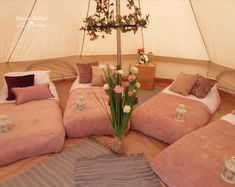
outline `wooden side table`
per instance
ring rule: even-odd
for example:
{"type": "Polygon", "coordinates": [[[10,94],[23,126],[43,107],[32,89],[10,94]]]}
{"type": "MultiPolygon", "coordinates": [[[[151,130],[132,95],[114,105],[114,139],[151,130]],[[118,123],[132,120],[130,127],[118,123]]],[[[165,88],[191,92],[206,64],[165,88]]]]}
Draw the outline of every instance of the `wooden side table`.
{"type": "Polygon", "coordinates": [[[156,65],[154,64],[137,64],[135,65],[139,70],[139,81],[141,85],[141,89],[143,89],[152,90],[154,87],[155,71],[156,65]]]}

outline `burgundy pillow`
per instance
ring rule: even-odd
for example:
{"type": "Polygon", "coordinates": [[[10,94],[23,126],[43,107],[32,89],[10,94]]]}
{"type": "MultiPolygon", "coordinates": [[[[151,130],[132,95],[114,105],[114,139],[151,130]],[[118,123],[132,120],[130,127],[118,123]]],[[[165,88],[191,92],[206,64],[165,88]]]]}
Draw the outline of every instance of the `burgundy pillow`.
{"type": "Polygon", "coordinates": [[[7,82],[8,92],[8,98],[7,96],[6,100],[14,100],[15,98],[15,96],[11,90],[11,88],[16,87],[22,87],[33,86],[34,84],[34,74],[29,74],[31,75],[17,76],[5,76],[6,84],[7,82]]]}
{"type": "Polygon", "coordinates": [[[200,76],[197,81],[193,88],[192,87],[191,94],[192,94],[199,98],[204,98],[210,90],[217,82],[217,80],[211,79],[206,77],[200,76]]]}
{"type": "Polygon", "coordinates": [[[92,66],[98,66],[98,62],[94,62],[90,63],[82,64],[77,64],[79,72],[79,83],[91,83],[92,81],[92,66]]]}
{"type": "Polygon", "coordinates": [[[38,85],[21,88],[17,88],[17,87],[12,88],[12,92],[15,94],[16,98],[16,104],[22,104],[32,100],[38,100],[45,99],[53,97],[49,89],[49,84],[40,84],[38,85]]]}

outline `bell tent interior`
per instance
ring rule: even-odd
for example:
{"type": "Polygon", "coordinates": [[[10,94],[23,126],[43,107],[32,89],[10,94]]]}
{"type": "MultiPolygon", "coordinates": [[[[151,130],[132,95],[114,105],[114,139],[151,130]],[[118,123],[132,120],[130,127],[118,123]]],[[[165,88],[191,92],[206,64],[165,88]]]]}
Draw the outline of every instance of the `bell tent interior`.
{"type": "MultiPolygon", "coordinates": [[[[87,173],[88,168],[98,186],[105,186],[105,174],[99,179],[95,179],[96,168],[89,167],[82,158],[99,158],[103,155],[116,152],[113,146],[113,136],[125,135],[122,145],[125,154],[129,155],[125,161],[130,167],[125,176],[140,180],[135,186],[182,186],[232,186],[235,182],[235,148],[230,146],[235,139],[235,52],[235,1],[231,0],[0,0],[0,93],[0,172],[0,186],[50,186],[92,186],[92,180],[86,178],[80,173],[87,173]],[[87,83],[99,82],[94,75],[82,86],[81,79],[87,79],[88,75],[81,75],[88,66],[79,66],[98,62],[103,67],[105,82],[98,88],[87,83]],[[141,163],[138,154],[143,154],[147,159],[144,173],[148,172],[153,178],[145,176],[137,178],[144,171],[131,165],[132,162],[141,163]],[[128,119],[123,131],[116,131],[116,119],[112,111],[119,112],[121,121],[128,119]],[[109,68],[117,78],[112,84],[123,84],[121,94],[116,86],[109,92],[112,78],[108,77],[109,68]],[[16,85],[30,74],[34,74],[34,84],[23,83],[20,87],[16,85]],[[193,90],[197,87],[204,88],[213,83],[204,96],[198,96],[199,92],[193,90]],[[190,87],[187,93],[176,90],[176,83],[182,82],[179,89],[186,85],[190,87]],[[131,67],[138,67],[140,90],[136,92],[139,86],[131,67]],[[126,107],[130,96],[131,106],[136,104],[137,94],[140,99],[139,103],[134,109],[126,107]],[[110,111],[111,124],[107,125],[109,121],[100,104],[110,111]],[[121,100],[121,112],[112,108],[112,102],[116,107],[119,96],[121,100]],[[37,77],[47,71],[48,81],[43,81],[37,77]],[[104,90],[109,97],[105,100],[98,90],[104,90]],[[78,150],[74,150],[77,157],[67,150],[77,146],[78,150]],[[52,165],[57,163],[56,159],[64,159],[55,169],[52,165]],[[14,97],[13,101],[8,102],[10,90],[14,97]],[[130,73],[123,76],[120,68],[130,73]],[[119,63],[123,65],[115,70],[111,70],[119,63]],[[18,76],[11,87],[9,81],[18,76]],[[142,65],[141,55],[146,58],[142,65]],[[41,173],[48,172],[48,178],[41,173]],[[57,99],[47,99],[52,95],[57,99]],[[79,103],[83,107],[79,113],[79,103]],[[20,146],[15,144],[15,137],[20,146]],[[195,156],[199,159],[188,159],[195,156]],[[8,126],[6,131],[6,121],[8,121],[8,126]],[[67,171],[62,173],[56,170],[67,171]],[[120,94],[115,96],[108,94],[120,94]]],[[[134,186],[126,177],[116,179],[111,174],[116,166],[111,165],[110,179],[108,186],[112,186],[118,180],[118,186],[134,186]]],[[[108,163],[114,164],[116,157],[105,158],[104,165],[108,163]]],[[[97,70],[90,65],[88,69],[93,71],[97,70]]],[[[119,160],[119,167],[124,163],[119,160]]]]}

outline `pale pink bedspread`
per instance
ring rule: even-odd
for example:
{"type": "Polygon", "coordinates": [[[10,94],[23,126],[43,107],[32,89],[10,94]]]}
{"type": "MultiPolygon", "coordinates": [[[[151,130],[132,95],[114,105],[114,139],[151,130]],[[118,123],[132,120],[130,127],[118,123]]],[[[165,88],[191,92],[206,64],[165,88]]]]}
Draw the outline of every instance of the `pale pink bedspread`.
{"type": "Polygon", "coordinates": [[[112,128],[110,120],[105,112],[101,107],[95,96],[96,95],[100,101],[102,103],[103,103],[103,99],[104,93],[102,89],[103,88],[80,88],[76,89],[71,92],[65,109],[63,121],[68,137],[83,137],[95,135],[112,135],[112,128]],[[84,111],[80,112],[81,111],[77,111],[76,102],[79,96],[83,96],[85,99],[85,107],[84,111]]]}
{"type": "Polygon", "coordinates": [[[218,121],[211,123],[204,127],[186,136],[173,144],[163,151],[158,155],[154,158],[151,164],[154,171],[168,186],[173,187],[230,187],[235,186],[225,182],[221,179],[220,174],[224,166],[225,160],[229,159],[234,156],[235,150],[234,141],[235,143],[235,126],[227,122],[222,120],[218,120],[218,121]]]}
{"type": "Polygon", "coordinates": [[[0,113],[6,114],[11,122],[12,130],[7,133],[0,136],[0,166],[2,166],[16,161],[21,159],[44,154],[49,153],[53,153],[61,151],[64,143],[65,133],[64,128],[62,122],[62,116],[60,107],[57,101],[53,99],[44,99],[46,100],[31,101],[20,105],[10,104],[0,104],[0,113]]]}
{"type": "Polygon", "coordinates": [[[137,130],[155,138],[163,141],[170,144],[181,138],[185,135],[205,125],[211,117],[211,113],[208,107],[204,104],[200,102],[193,100],[172,95],[164,93],[160,93],[158,94],[141,105],[134,110],[131,120],[131,128],[137,130]],[[178,104],[184,104],[186,107],[185,122],[181,123],[175,121],[175,115],[178,104]]]}

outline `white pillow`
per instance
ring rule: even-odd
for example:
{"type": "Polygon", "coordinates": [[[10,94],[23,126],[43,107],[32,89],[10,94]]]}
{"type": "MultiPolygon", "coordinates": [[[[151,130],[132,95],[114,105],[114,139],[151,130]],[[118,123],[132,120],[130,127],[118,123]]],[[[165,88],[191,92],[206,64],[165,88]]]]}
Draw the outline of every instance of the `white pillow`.
{"type": "MultiPolygon", "coordinates": [[[[55,85],[51,82],[49,74],[50,71],[27,71],[23,72],[9,72],[3,75],[5,76],[3,77],[8,76],[12,77],[17,76],[22,76],[32,74],[36,75],[34,77],[34,85],[42,84],[47,83],[49,84],[49,88],[52,94],[55,98],[55,99],[59,100],[55,85]]],[[[4,82],[3,87],[0,92],[0,103],[8,103],[13,101],[8,101],[6,100],[8,92],[7,87],[7,85],[5,80],[4,78],[4,82]]]]}

